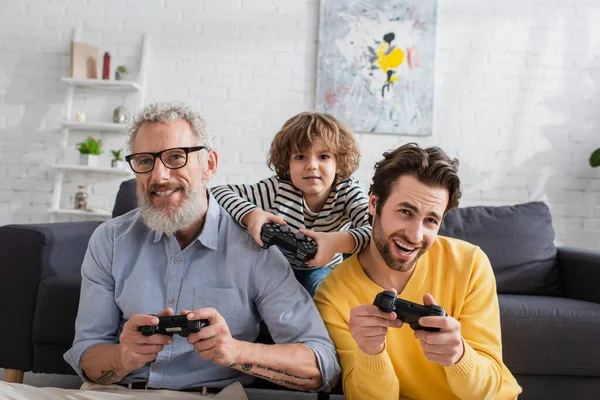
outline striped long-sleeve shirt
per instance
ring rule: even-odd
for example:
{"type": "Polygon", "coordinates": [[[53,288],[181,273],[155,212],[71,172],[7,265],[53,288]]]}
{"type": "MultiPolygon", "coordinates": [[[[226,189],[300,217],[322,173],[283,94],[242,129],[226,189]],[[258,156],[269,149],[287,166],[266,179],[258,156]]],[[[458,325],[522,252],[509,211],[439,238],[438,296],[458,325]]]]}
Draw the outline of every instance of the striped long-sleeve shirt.
{"type": "MultiPolygon", "coordinates": [[[[281,216],[292,230],[296,231],[302,228],[310,229],[319,232],[333,232],[346,230],[355,238],[355,246],[351,253],[359,251],[367,247],[370,239],[371,227],[368,221],[368,198],[355,178],[350,178],[336,183],[325,204],[319,213],[312,212],[305,204],[302,192],[289,181],[281,179],[277,175],[262,180],[255,184],[231,185],[222,185],[210,189],[218,202],[240,225],[243,217],[256,208],[281,216]]],[[[333,267],[341,262],[343,258],[341,253],[337,253],[326,266],[333,267]]],[[[301,269],[315,269],[305,264],[301,269]]]]}

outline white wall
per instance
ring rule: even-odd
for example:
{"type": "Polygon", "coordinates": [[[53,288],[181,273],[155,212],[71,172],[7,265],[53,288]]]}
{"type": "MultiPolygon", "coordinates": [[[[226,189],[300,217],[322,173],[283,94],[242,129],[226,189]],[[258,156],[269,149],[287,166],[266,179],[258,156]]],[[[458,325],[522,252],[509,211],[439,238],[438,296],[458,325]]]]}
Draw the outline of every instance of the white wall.
{"type": "MultiPolygon", "coordinates": [[[[147,100],[183,100],[203,111],[218,138],[221,161],[216,182],[252,182],[270,174],[264,162],[270,140],[284,121],[297,112],[314,108],[314,96],[319,5],[317,0],[87,0],[32,0],[24,2],[0,0],[0,211],[0,224],[48,221],[53,174],[47,167],[56,161],[61,135],[57,123],[63,118],[65,89],[59,79],[69,74],[70,42],[73,28],[82,23],[82,40],[114,55],[111,65],[132,64],[138,59],[142,32],[152,34],[147,100]]],[[[461,175],[464,185],[462,205],[507,204],[543,199],[551,205],[558,243],[594,249],[600,249],[600,170],[587,166],[588,156],[600,143],[600,2],[588,0],[553,1],[549,0],[439,0],[436,82],[435,131],[432,137],[420,138],[358,134],[363,158],[357,175],[368,188],[373,165],[383,151],[412,140],[424,146],[438,145],[461,160],[461,175]]],[[[117,103],[84,94],[74,105],[98,117],[107,116],[117,103]]],[[[110,210],[117,182],[110,180],[94,186],[91,203],[110,210]]],[[[72,175],[63,200],[72,201],[73,188],[84,177],[72,175]]]]}

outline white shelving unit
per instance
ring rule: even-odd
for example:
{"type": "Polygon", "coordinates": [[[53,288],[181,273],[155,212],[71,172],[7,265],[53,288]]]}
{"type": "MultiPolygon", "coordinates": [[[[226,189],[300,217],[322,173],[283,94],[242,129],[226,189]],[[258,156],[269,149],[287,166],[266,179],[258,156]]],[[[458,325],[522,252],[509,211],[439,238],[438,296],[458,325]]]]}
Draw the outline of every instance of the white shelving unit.
{"type": "Polygon", "coordinates": [[[60,164],[52,165],[54,169],[66,171],[77,171],[81,172],[94,173],[107,174],[125,177],[129,177],[133,176],[133,172],[122,169],[113,168],[93,167],[78,165],[60,164]]]}
{"type": "MultiPolygon", "coordinates": [[[[51,206],[48,210],[51,222],[55,222],[58,215],[86,217],[92,217],[102,219],[107,219],[111,218],[111,213],[103,210],[81,210],[73,209],[71,205],[61,205],[61,199],[65,174],[83,174],[88,180],[95,174],[123,178],[133,177],[133,173],[128,170],[112,168],[94,167],[65,163],[65,157],[71,132],[83,132],[99,134],[109,134],[126,135],[128,125],[124,124],[105,122],[78,122],[73,120],[73,97],[76,90],[84,90],[101,94],[105,92],[116,92],[137,94],[139,107],[143,107],[144,103],[145,87],[149,54],[150,36],[146,34],[143,39],[139,75],[136,81],[121,80],[81,79],[64,77],[61,81],[66,85],[65,106],[65,115],[64,120],[61,124],[62,136],[60,147],[59,163],[52,166],[54,170],[54,181],[51,206]]],[[[79,41],[79,30],[74,30],[73,41],[79,41]]]]}
{"type": "Polygon", "coordinates": [[[99,217],[103,219],[111,219],[111,213],[106,211],[98,211],[90,210],[86,211],[74,209],[50,209],[47,211],[55,215],[69,215],[76,216],[95,217],[99,217]]]}
{"type": "Polygon", "coordinates": [[[141,91],[141,86],[138,82],[123,80],[118,81],[114,80],[88,79],[78,78],[62,78],[63,83],[71,87],[100,90],[122,91],[127,92],[137,92],[141,91]]]}
{"type": "Polygon", "coordinates": [[[60,124],[65,129],[84,131],[109,132],[118,133],[123,133],[127,131],[128,124],[113,123],[93,122],[85,122],[85,123],[73,121],[65,121],[60,124]]]}

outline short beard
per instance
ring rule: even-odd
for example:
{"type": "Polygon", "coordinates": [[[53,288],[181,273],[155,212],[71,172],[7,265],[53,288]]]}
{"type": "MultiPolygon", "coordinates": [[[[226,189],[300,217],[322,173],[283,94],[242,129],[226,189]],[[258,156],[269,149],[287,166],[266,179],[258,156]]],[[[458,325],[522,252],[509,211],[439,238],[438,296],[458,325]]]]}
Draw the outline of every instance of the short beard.
{"type": "MultiPolygon", "coordinates": [[[[373,219],[372,232],[372,239],[378,251],[388,267],[393,270],[399,272],[407,272],[413,269],[422,255],[427,251],[422,244],[418,253],[413,260],[406,262],[397,259],[393,256],[390,248],[393,244],[385,237],[378,217],[376,215],[373,219]]],[[[406,238],[402,238],[405,242],[410,243],[406,238]]]]}
{"type": "Polygon", "coordinates": [[[143,222],[151,231],[162,232],[169,235],[182,230],[188,227],[200,219],[206,210],[207,200],[205,190],[196,188],[186,189],[182,186],[173,184],[159,185],[154,184],[144,193],[137,192],[137,201],[140,208],[140,214],[143,222]],[[159,207],[152,206],[150,193],[159,189],[163,190],[180,190],[185,192],[181,203],[177,206],[170,205],[159,207]]]}

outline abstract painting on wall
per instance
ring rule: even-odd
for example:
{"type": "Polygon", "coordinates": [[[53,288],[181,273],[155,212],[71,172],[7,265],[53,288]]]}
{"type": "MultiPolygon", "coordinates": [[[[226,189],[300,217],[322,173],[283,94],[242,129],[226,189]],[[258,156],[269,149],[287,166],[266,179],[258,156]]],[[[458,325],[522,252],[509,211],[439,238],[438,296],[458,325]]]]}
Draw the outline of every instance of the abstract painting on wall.
{"type": "Polygon", "coordinates": [[[437,0],[321,0],[318,54],[316,104],[317,111],[332,113],[356,132],[364,132],[411,135],[428,135],[432,133],[433,119],[435,46],[437,11],[437,0]]]}

